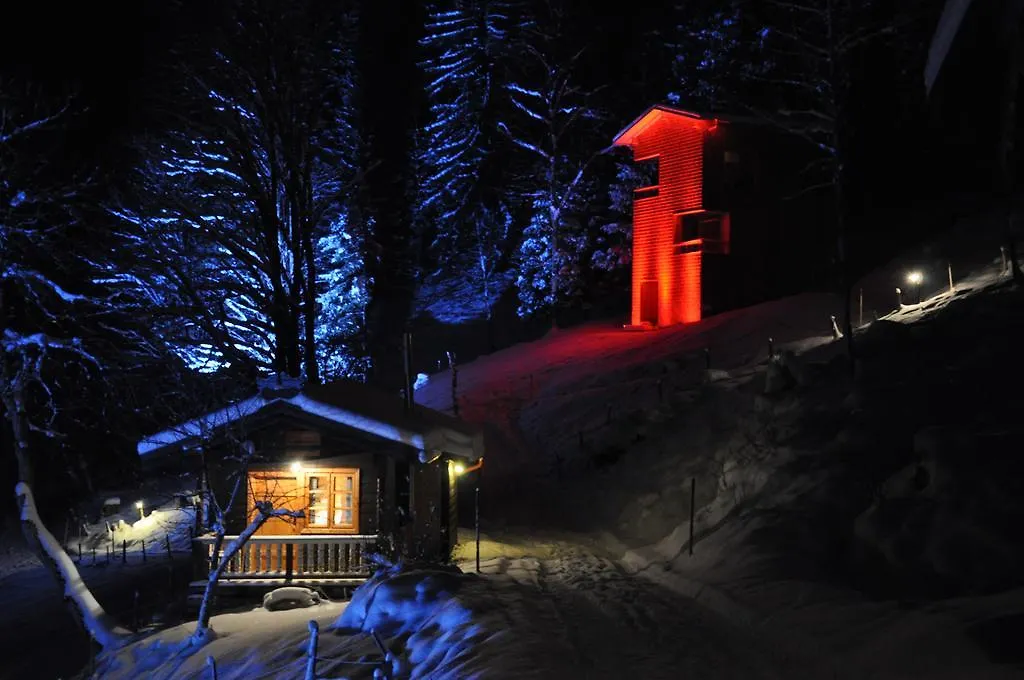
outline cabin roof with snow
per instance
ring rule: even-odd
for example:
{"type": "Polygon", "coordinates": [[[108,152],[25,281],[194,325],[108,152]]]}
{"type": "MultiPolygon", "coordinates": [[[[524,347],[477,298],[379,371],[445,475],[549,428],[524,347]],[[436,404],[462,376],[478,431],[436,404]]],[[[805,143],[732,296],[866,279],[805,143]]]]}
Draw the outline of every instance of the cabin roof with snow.
{"type": "Polygon", "coordinates": [[[260,392],[255,395],[144,438],[137,445],[138,455],[143,456],[170,449],[187,447],[213,435],[244,419],[277,415],[296,415],[315,422],[354,429],[381,439],[402,444],[418,451],[476,460],[483,456],[483,431],[451,416],[416,404],[409,411],[400,397],[354,381],[344,380],[321,386],[305,386],[293,379],[280,380],[275,377],[260,382],[260,392]]]}

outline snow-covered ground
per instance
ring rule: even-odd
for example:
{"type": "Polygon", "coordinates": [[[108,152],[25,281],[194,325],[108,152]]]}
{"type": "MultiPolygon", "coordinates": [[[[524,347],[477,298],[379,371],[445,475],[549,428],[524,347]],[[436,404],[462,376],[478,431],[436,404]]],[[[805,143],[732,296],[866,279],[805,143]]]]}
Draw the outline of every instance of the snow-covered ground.
{"type": "MultiPolygon", "coordinates": [[[[214,617],[215,639],[201,650],[180,651],[192,625],[168,629],[105,660],[100,677],[210,678],[206,658],[216,659],[219,678],[303,676],[310,617],[323,624],[316,673],[324,678],[370,678],[383,657],[369,632],[379,634],[395,678],[873,678],[1024,678],[1024,586],[1019,525],[1024,522],[1024,467],[1011,452],[1021,450],[1022,296],[993,265],[992,243],[980,239],[986,251],[958,260],[954,291],[933,285],[945,259],[934,255],[923,303],[884,307],[893,283],[923,259],[903,258],[864,280],[872,309],[883,311],[855,337],[860,357],[855,377],[830,329],[841,303],[828,295],[803,295],[713,317],[697,325],[637,334],[597,322],[473,361],[459,370],[460,414],[490,428],[483,483],[485,516],[479,576],[471,533],[460,533],[459,571],[421,567],[379,572],[346,606],[333,603],[291,612],[245,612],[214,617]]],[[[451,410],[451,375],[440,372],[416,392],[420,402],[451,410]]]]}

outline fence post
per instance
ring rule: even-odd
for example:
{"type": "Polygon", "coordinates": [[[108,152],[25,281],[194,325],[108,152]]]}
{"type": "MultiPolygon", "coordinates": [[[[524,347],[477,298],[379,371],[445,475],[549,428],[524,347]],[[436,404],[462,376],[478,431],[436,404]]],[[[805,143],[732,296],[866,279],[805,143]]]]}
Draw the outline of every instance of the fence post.
{"type": "Polygon", "coordinates": [[[169,560],[173,560],[172,553],[171,543],[170,542],[169,535],[165,534],[165,546],[167,554],[169,560]]]}
{"type": "Polygon", "coordinates": [[[307,650],[307,659],[304,680],[316,680],[316,662],[319,632],[319,626],[316,620],[310,620],[308,624],[310,635],[307,650]]]}
{"type": "Polygon", "coordinates": [[[690,502],[689,540],[689,555],[693,557],[694,528],[695,517],[695,477],[691,477],[690,502]]]}
{"type": "Polygon", "coordinates": [[[287,582],[291,582],[293,575],[294,544],[289,542],[285,544],[285,558],[286,562],[285,569],[285,578],[287,582]]]}
{"type": "Polygon", "coordinates": [[[122,544],[122,563],[126,565],[126,539],[123,539],[122,544]]]}
{"type": "Polygon", "coordinates": [[[476,572],[480,573],[480,529],[479,496],[480,490],[478,484],[475,488],[474,499],[474,516],[475,538],[475,552],[476,572]]]}
{"type": "Polygon", "coordinates": [[[208,656],[207,655],[206,664],[210,671],[210,676],[212,680],[218,680],[218,676],[216,664],[214,657],[212,655],[208,656]]]}
{"type": "Polygon", "coordinates": [[[142,560],[144,564],[147,560],[146,547],[145,543],[145,539],[143,538],[141,542],[142,552],[142,560]]]}

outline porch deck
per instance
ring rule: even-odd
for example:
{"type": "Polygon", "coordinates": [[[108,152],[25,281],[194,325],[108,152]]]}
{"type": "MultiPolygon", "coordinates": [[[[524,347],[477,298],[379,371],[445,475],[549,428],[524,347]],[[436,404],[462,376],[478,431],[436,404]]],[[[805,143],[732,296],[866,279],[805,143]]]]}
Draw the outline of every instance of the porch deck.
{"type": "MultiPolygon", "coordinates": [[[[219,581],[222,586],[249,587],[265,587],[271,585],[359,585],[371,575],[371,563],[366,557],[377,544],[378,535],[257,535],[251,537],[229,561],[219,581]]],[[[205,535],[193,539],[198,553],[204,558],[207,575],[221,556],[213,554],[217,536],[205,535]]],[[[225,536],[221,550],[238,536],[225,536]]]]}

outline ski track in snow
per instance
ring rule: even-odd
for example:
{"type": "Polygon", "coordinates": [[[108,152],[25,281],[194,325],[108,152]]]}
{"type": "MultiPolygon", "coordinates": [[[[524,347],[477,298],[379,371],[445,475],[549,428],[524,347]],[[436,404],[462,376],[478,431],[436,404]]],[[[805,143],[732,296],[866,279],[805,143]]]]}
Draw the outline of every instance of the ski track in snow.
{"type": "Polygon", "coordinates": [[[581,544],[559,541],[553,545],[550,557],[500,558],[493,566],[525,586],[538,588],[545,594],[564,633],[566,649],[571,651],[578,674],[573,677],[598,679],[636,677],[651,680],[691,677],[716,678],[771,678],[794,677],[786,659],[694,601],[666,589],[651,580],[625,573],[616,562],[581,544]]]}

